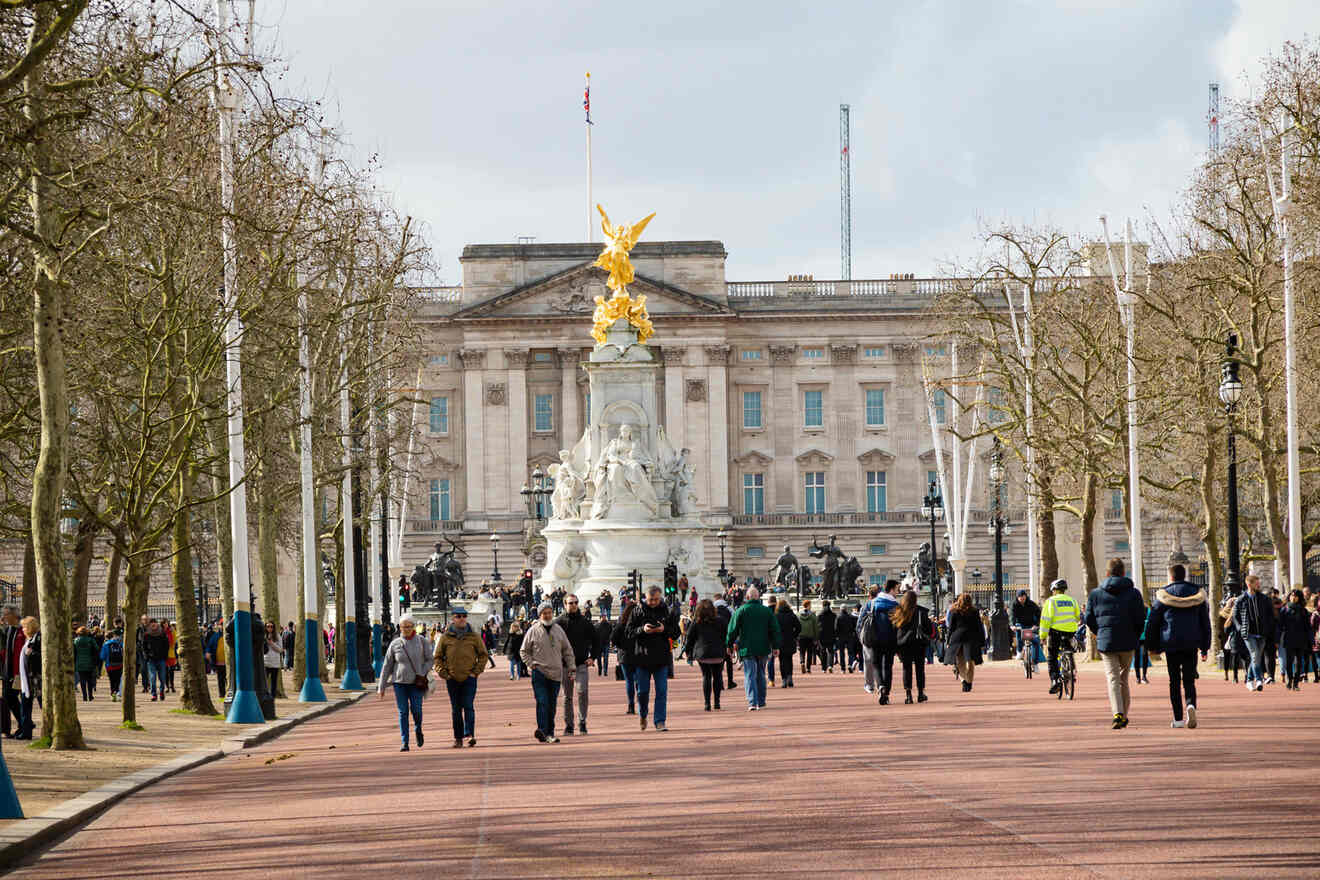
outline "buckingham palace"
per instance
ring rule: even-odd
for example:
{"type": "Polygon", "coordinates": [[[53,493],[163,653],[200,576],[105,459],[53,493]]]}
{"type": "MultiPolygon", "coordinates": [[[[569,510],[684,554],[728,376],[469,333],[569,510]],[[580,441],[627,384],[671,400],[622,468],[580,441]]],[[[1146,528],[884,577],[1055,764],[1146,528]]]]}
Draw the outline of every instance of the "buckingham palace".
{"type": "MultiPolygon", "coordinates": [[[[786,544],[802,557],[815,538],[825,544],[832,533],[848,555],[856,555],[871,582],[902,574],[931,529],[919,508],[937,467],[922,380],[923,359],[949,369],[929,308],[947,280],[914,278],[826,281],[798,275],[783,281],[729,281],[725,275],[726,250],[719,241],[640,242],[631,254],[637,275],[630,291],[645,296],[661,361],[659,399],[673,444],[691,449],[700,519],[710,527],[704,554],[712,570],[724,554],[726,568],[738,578],[765,574],[786,544]],[[723,551],[716,536],[722,527],[727,535],[723,551]]],[[[591,266],[601,247],[594,243],[471,244],[462,251],[462,285],[421,290],[417,315],[425,356],[420,371],[416,459],[405,519],[403,564],[408,568],[425,559],[434,543],[448,537],[464,548],[468,583],[486,579],[494,567],[491,536],[496,535],[504,580],[544,561],[535,513],[522,491],[537,468],[544,471],[581,437],[591,407],[585,370],[594,297],[607,294],[604,271],[591,266]]],[[[993,579],[994,541],[986,531],[988,492],[981,467],[971,496],[966,568],[969,584],[993,579]]],[[[1026,581],[1027,543],[1018,502],[1003,550],[1005,583],[1026,581]]],[[[1127,550],[1121,512],[1106,509],[1102,554],[1127,550]]],[[[946,420],[946,399],[937,391],[931,408],[938,426],[946,420]]]]}

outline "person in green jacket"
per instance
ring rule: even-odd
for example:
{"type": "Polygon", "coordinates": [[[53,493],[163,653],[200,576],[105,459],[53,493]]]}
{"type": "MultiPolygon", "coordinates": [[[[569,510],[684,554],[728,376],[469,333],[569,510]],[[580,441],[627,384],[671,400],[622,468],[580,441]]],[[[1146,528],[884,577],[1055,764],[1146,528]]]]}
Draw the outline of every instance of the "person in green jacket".
{"type": "Polygon", "coordinates": [[[96,673],[99,656],[99,650],[96,641],[85,626],[80,626],[73,641],[73,649],[75,670],[80,687],[83,701],[94,700],[96,673]]]}
{"type": "Polygon", "coordinates": [[[766,706],[766,670],[772,656],[777,655],[781,637],[781,631],[772,611],[759,601],[759,592],[754,586],[747,590],[746,600],[735,612],[729,624],[726,643],[730,645],[737,643],[739,656],[742,658],[748,711],[755,711],[766,706]]]}
{"type": "Polygon", "coordinates": [[[811,599],[806,599],[802,603],[799,619],[801,627],[799,638],[799,647],[801,672],[810,674],[812,665],[817,653],[817,643],[820,631],[819,620],[811,609],[811,599]]]}

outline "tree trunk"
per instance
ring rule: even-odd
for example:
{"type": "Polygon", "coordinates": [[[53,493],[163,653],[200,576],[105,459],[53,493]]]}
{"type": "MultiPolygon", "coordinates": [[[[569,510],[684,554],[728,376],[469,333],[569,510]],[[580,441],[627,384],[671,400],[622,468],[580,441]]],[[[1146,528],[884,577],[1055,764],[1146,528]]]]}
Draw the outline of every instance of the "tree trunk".
{"type": "Polygon", "coordinates": [[[104,597],[105,616],[112,629],[113,621],[118,609],[119,599],[119,580],[122,561],[122,554],[117,543],[112,545],[111,555],[109,561],[104,597]]]}
{"type": "Polygon", "coordinates": [[[1040,558],[1039,576],[1041,581],[1038,587],[1040,596],[1045,597],[1049,595],[1049,584],[1059,577],[1059,559],[1057,550],[1054,511],[1055,497],[1047,474],[1045,477],[1037,480],[1038,502],[1037,533],[1040,558]]]}
{"type": "MultiPolygon", "coordinates": [[[[48,140],[39,134],[24,139],[28,163],[28,196],[35,236],[31,251],[33,266],[33,352],[40,407],[40,452],[32,478],[31,525],[43,647],[43,735],[54,749],[81,749],[86,747],[77,713],[69,603],[59,529],[65,485],[69,403],[64,344],[64,296],[61,288],[59,255],[47,246],[61,235],[60,219],[50,190],[56,177],[48,140]]],[[[41,132],[45,112],[41,65],[37,63],[24,79],[24,116],[35,132],[41,132]]],[[[33,7],[32,40],[45,33],[50,26],[53,12],[51,5],[43,4],[33,7]]]]}
{"type": "MultiPolygon", "coordinates": [[[[279,603],[276,531],[278,526],[277,515],[273,499],[268,500],[273,492],[263,488],[258,497],[258,521],[257,528],[258,554],[262,591],[262,609],[264,622],[274,623],[278,632],[282,625],[281,612],[279,603]]],[[[277,682],[275,697],[284,698],[283,676],[279,676],[277,682]]]]}
{"type": "Polygon", "coordinates": [[[135,703],[138,691],[135,673],[137,668],[137,636],[141,617],[145,612],[149,589],[150,567],[141,562],[143,553],[131,551],[128,555],[128,570],[126,580],[125,599],[122,612],[124,623],[123,647],[124,655],[121,713],[122,721],[126,724],[136,724],[135,703]]]}
{"type": "MultiPolygon", "coordinates": [[[[1085,580],[1084,590],[1078,600],[1084,603],[1084,597],[1097,587],[1099,582],[1094,546],[1094,539],[1096,512],[1096,500],[1098,477],[1093,473],[1087,473],[1084,482],[1080,522],[1081,540],[1080,548],[1085,580]]],[[[1098,660],[1099,654],[1096,645],[1096,641],[1093,637],[1088,640],[1088,654],[1090,660],[1098,660]]]]}
{"type": "MultiPolygon", "coordinates": [[[[172,531],[173,548],[172,577],[177,612],[176,655],[182,680],[181,707],[196,714],[210,716],[217,712],[209,691],[202,640],[197,617],[198,611],[193,582],[190,517],[182,498],[176,498],[176,513],[172,531]]],[[[186,467],[177,481],[186,487],[192,483],[186,467]]],[[[186,490],[180,490],[179,495],[186,496],[186,490]]]]}
{"type": "MultiPolygon", "coordinates": [[[[213,492],[216,498],[213,504],[214,512],[218,578],[223,618],[221,630],[233,619],[234,608],[233,593],[232,540],[229,500],[225,492],[227,485],[227,474],[222,466],[213,470],[213,492]]],[[[235,682],[234,651],[226,650],[226,671],[227,691],[232,692],[235,682]]],[[[221,439],[218,449],[212,449],[220,462],[225,460],[226,443],[221,439]]],[[[221,694],[221,699],[225,700],[228,694],[221,694]]]]}
{"type": "Polygon", "coordinates": [[[38,591],[36,573],[35,553],[30,530],[26,536],[23,563],[21,606],[21,617],[37,616],[38,610],[38,591]]]}
{"type": "MultiPolygon", "coordinates": [[[[95,540],[98,529],[89,518],[85,518],[79,522],[74,552],[74,564],[70,589],[71,618],[74,623],[86,623],[88,616],[87,606],[89,573],[94,554],[95,540]]],[[[110,612],[107,606],[107,617],[110,612]]]]}
{"type": "Polygon", "coordinates": [[[1209,596],[1211,619],[1211,651],[1218,655],[1222,645],[1222,630],[1219,624],[1218,610],[1223,598],[1223,567],[1220,563],[1218,537],[1218,510],[1214,490],[1218,468],[1215,438],[1211,433],[1206,439],[1206,453],[1202,461],[1200,494],[1203,522],[1202,540],[1207,558],[1207,588],[1209,596]]]}

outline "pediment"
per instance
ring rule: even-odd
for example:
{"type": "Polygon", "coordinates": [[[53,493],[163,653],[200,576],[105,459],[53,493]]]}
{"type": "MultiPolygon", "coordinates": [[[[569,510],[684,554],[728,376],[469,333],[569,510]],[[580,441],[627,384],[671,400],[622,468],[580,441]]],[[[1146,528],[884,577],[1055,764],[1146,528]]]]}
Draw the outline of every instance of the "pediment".
{"type": "Polygon", "coordinates": [[[740,467],[755,466],[767,466],[773,462],[772,457],[766,455],[756,450],[751,450],[733,459],[733,462],[740,467]]]}
{"type": "Polygon", "coordinates": [[[817,448],[810,448],[795,456],[795,460],[798,464],[805,465],[822,465],[831,463],[834,459],[833,456],[817,448]]]}
{"type": "MultiPolygon", "coordinates": [[[[605,285],[607,272],[588,263],[584,263],[528,283],[502,294],[472,305],[453,314],[452,320],[503,318],[572,318],[576,320],[590,316],[594,309],[595,296],[611,296],[605,285]]],[[[647,310],[652,316],[679,315],[733,315],[728,307],[708,298],[638,273],[628,289],[631,296],[645,295],[647,310]]]]}
{"type": "Polygon", "coordinates": [[[888,463],[895,461],[896,457],[893,453],[878,447],[874,447],[859,454],[857,458],[859,462],[865,465],[869,464],[888,463]]]}
{"type": "MultiPolygon", "coordinates": [[[[919,460],[929,465],[933,466],[936,462],[936,451],[934,447],[929,447],[918,455],[919,460]]],[[[943,447],[942,453],[946,459],[951,457],[952,453],[950,447],[943,447]]]]}

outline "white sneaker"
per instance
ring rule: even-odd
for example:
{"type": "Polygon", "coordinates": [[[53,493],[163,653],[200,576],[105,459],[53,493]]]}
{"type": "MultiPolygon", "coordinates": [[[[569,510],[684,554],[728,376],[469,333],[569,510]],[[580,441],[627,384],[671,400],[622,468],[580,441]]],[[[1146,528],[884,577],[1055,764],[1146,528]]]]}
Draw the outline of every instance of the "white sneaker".
{"type": "Polygon", "coordinates": [[[1246,689],[1249,691],[1256,691],[1256,684],[1254,681],[1248,680],[1245,685],[1246,689]]]}
{"type": "Polygon", "coordinates": [[[1186,727],[1194,730],[1197,726],[1197,717],[1196,708],[1194,705],[1188,704],[1186,707],[1186,727]]]}
{"type": "Polygon", "coordinates": [[[866,684],[863,688],[865,692],[869,694],[874,693],[874,689],[872,685],[866,684]]]}
{"type": "Polygon", "coordinates": [[[1274,677],[1267,675],[1264,681],[1265,684],[1274,684],[1274,677]]]}
{"type": "Polygon", "coordinates": [[[1186,721],[1182,720],[1175,720],[1171,722],[1171,728],[1183,728],[1188,726],[1186,721]]]}

